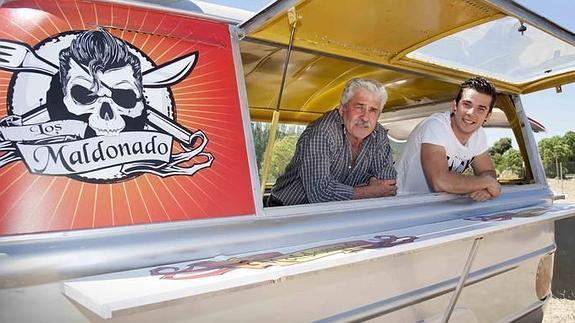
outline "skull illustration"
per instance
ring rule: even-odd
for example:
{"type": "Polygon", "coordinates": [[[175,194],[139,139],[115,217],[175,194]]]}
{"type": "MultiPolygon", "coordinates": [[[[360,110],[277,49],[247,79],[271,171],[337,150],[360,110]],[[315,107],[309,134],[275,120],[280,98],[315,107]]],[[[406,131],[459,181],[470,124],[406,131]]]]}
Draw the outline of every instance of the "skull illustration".
{"type": "Polygon", "coordinates": [[[132,118],[140,117],[145,109],[142,100],[142,93],[133,76],[133,68],[129,65],[103,72],[99,71],[93,76],[72,60],[68,74],[68,81],[65,86],[64,103],[69,111],[77,116],[89,114],[88,125],[95,131],[96,135],[112,136],[117,135],[125,128],[126,124],[122,116],[132,118]]]}
{"type": "Polygon", "coordinates": [[[116,136],[122,131],[144,130],[146,116],[144,112],[145,106],[143,97],[142,76],[140,61],[129,49],[127,44],[122,40],[114,38],[108,31],[101,29],[82,32],[71,42],[70,47],[62,50],[59,56],[60,64],[59,68],[60,74],[59,78],[63,95],[63,103],[70,118],[87,121],[89,126],[97,136],[116,136]]]}

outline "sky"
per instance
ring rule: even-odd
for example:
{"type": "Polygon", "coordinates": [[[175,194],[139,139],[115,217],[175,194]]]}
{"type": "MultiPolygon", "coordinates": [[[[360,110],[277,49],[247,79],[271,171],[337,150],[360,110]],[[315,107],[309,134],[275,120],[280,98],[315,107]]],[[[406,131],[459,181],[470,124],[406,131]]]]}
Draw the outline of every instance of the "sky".
{"type": "MultiPolygon", "coordinates": [[[[562,85],[562,93],[556,93],[555,89],[549,89],[521,96],[521,100],[524,108],[528,116],[542,123],[547,128],[546,132],[534,134],[537,141],[545,138],[564,134],[568,131],[575,131],[575,83],[562,85]]],[[[518,3],[575,33],[575,0],[514,0],[518,3]]],[[[257,12],[273,1],[267,0],[202,0],[202,1],[220,4],[252,11],[257,12]]],[[[499,138],[508,132],[503,131],[490,131],[488,134],[488,144],[490,145],[499,138]]]]}
{"type": "MultiPolygon", "coordinates": [[[[543,133],[536,133],[535,137],[538,142],[540,139],[558,135],[562,135],[569,131],[575,131],[575,82],[562,86],[562,93],[556,93],[555,89],[549,89],[521,96],[521,100],[524,108],[528,116],[540,122],[546,127],[547,131],[543,133]]],[[[575,32],[575,0],[516,0],[516,2],[543,16],[569,30],[575,32]]]]}

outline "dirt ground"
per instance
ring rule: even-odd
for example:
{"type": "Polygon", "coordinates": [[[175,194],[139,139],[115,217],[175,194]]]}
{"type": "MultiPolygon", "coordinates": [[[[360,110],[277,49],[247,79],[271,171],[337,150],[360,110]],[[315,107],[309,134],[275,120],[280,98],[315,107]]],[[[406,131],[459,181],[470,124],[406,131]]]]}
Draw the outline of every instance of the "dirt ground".
{"type": "MultiPolygon", "coordinates": [[[[575,290],[575,282],[572,278],[571,268],[562,268],[573,261],[557,258],[573,258],[572,256],[568,257],[565,255],[572,255],[575,251],[571,250],[575,248],[572,242],[574,234],[572,229],[575,223],[575,219],[560,220],[560,225],[556,227],[558,249],[556,253],[556,258],[554,280],[553,284],[554,296],[546,306],[543,323],[570,323],[575,322],[575,302],[573,295],[565,295],[565,289],[575,290]],[[565,296],[572,299],[564,298],[565,296]]],[[[555,194],[565,194],[565,199],[557,201],[559,203],[575,203],[575,179],[565,180],[561,181],[552,179],[548,179],[548,183],[555,194]]]]}

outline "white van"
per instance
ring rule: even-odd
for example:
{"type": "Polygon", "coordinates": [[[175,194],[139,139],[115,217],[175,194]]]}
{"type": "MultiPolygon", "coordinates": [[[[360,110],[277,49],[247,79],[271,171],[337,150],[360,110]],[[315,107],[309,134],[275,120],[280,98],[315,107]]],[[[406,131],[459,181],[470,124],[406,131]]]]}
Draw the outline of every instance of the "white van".
{"type": "Polygon", "coordinates": [[[13,0],[0,2],[0,61],[0,153],[0,322],[69,322],[308,321],[338,322],[376,320],[387,322],[498,322],[542,320],[542,307],[549,298],[555,248],[554,221],[575,215],[575,205],[554,204],[532,132],[543,127],[525,115],[519,95],[566,84],[575,81],[575,34],[509,0],[357,0],[278,0],[242,23],[247,13],[184,1],[13,0]],[[374,78],[385,84],[390,96],[380,120],[394,141],[397,154],[412,128],[427,115],[448,109],[461,81],[477,74],[490,79],[499,90],[494,116],[485,127],[506,127],[519,148],[522,168],[511,177],[499,177],[504,192],[496,199],[480,203],[459,195],[437,193],[268,208],[261,203],[269,186],[273,142],[278,126],[306,125],[337,105],[344,83],[354,77],[374,78]],[[271,134],[264,154],[265,136],[256,133],[262,123],[271,134]]]}

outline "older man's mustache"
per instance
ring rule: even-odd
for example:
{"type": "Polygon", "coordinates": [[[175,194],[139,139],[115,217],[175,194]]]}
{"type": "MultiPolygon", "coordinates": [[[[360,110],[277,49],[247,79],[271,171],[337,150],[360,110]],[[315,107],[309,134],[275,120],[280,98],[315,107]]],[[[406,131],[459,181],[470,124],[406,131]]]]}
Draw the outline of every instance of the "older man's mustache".
{"type": "Polygon", "coordinates": [[[366,120],[365,121],[363,120],[357,120],[355,121],[354,122],[354,126],[364,127],[365,128],[369,128],[370,126],[370,122],[366,120]]]}

